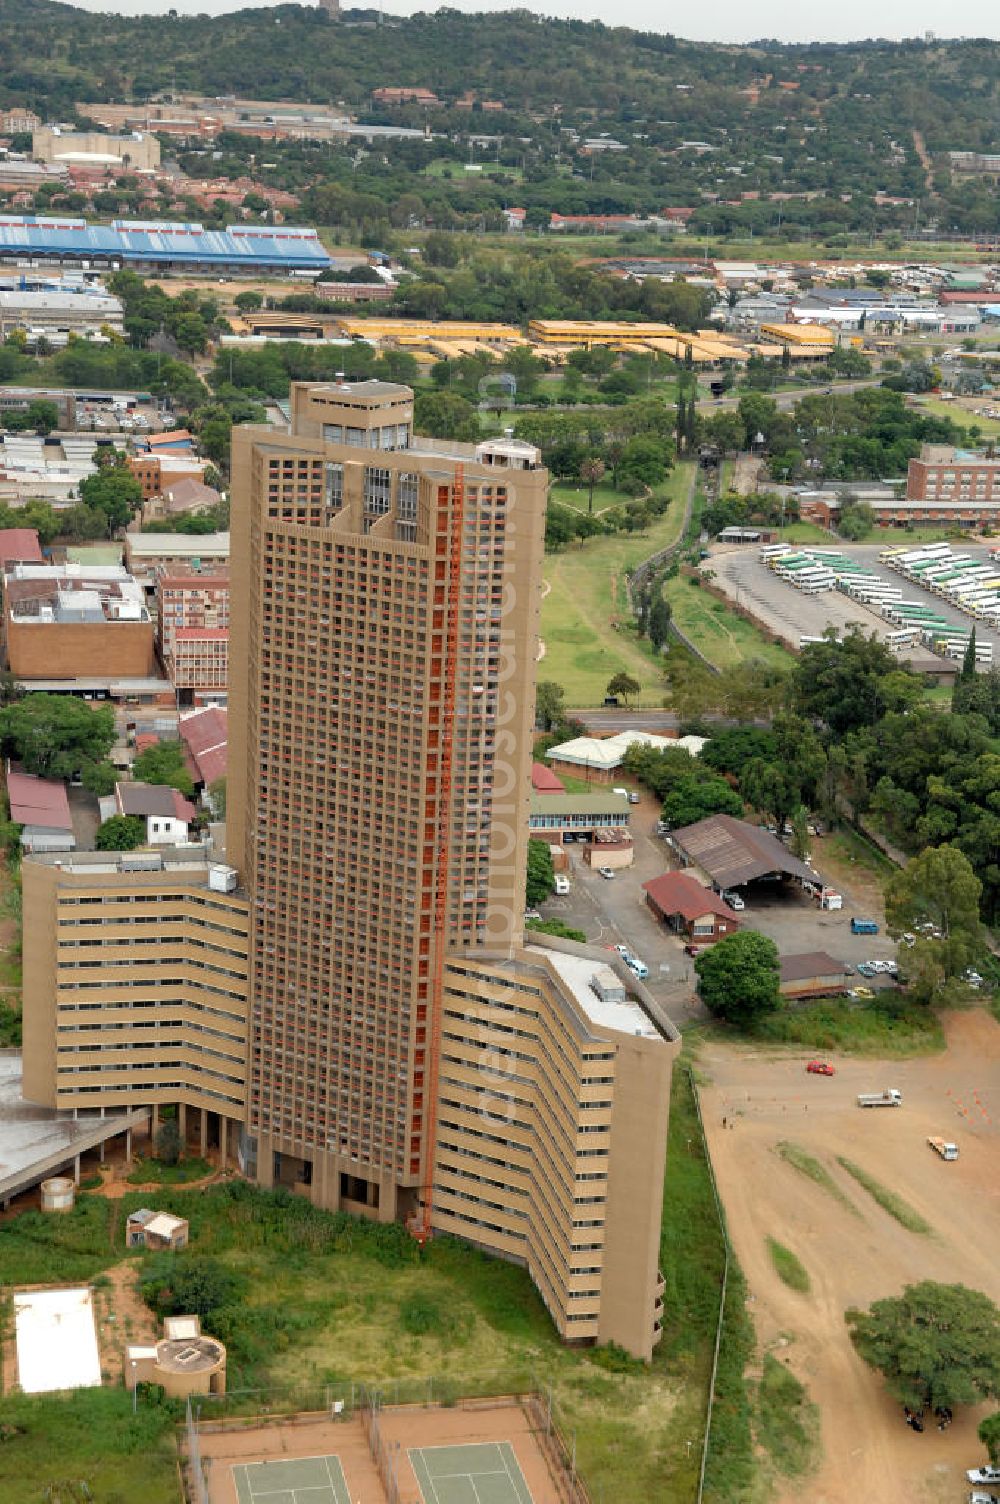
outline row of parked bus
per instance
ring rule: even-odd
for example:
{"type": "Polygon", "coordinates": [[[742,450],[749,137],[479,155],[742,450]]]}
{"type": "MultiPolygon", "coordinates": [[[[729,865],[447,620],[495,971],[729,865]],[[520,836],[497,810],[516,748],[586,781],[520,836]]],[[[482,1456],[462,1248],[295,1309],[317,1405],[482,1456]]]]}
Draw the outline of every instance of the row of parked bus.
{"type": "MultiPolygon", "coordinates": [[[[760,550],[760,557],[776,575],[807,594],[835,588],[882,618],[890,627],[882,636],[889,645],[900,651],[919,644],[950,660],[964,658],[972,632],[957,626],[924,599],[905,599],[904,585],[873,572],[858,559],[834,549],[793,549],[788,545],[768,545],[760,550]]],[[[917,579],[923,588],[929,587],[919,568],[913,576],[907,575],[909,556],[926,555],[944,565],[953,551],[945,544],[905,551],[887,550],[880,558],[905,577],[917,579]]],[[[993,643],[976,641],[976,661],[990,665],[993,661],[993,643]]],[[[1000,549],[992,571],[1000,588],[1000,549]]],[[[994,618],[985,614],[978,618],[1000,625],[1000,614],[994,618]]],[[[990,598],[1000,613],[1000,589],[990,598]]],[[[942,597],[957,605],[961,600],[941,590],[942,597]]],[[[800,647],[815,639],[802,637],[800,647]]]]}
{"type": "Polygon", "coordinates": [[[1000,560],[994,552],[986,560],[980,555],[957,553],[946,542],[905,550],[886,550],[880,557],[886,566],[931,594],[939,597],[972,618],[995,627],[1000,626],[1000,560]]]}

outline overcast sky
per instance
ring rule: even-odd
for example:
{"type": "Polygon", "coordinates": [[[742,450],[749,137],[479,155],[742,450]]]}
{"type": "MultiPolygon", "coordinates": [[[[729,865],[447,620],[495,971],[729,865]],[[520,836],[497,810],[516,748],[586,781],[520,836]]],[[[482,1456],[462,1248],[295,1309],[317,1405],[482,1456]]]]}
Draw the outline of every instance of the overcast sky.
{"type": "MultiPolygon", "coordinates": [[[[938,0],[868,0],[844,0],[821,7],[806,6],[793,0],[761,0],[748,6],[741,0],[716,0],[712,6],[667,8],[658,0],[620,0],[613,8],[596,0],[548,0],[527,7],[542,14],[603,20],[650,30],[668,31],[694,39],[741,42],[770,36],[785,41],[845,41],[873,36],[897,38],[921,35],[928,29],[943,37],[966,36],[1000,38],[1000,7],[995,0],[953,0],[947,7],[938,0]]],[[[253,0],[145,0],[130,4],[117,0],[77,0],[85,8],[133,15],[159,13],[172,9],[193,13],[219,13],[247,7],[253,0]]],[[[472,11],[514,8],[514,0],[450,0],[451,8],[472,11]]],[[[404,0],[383,0],[385,15],[401,15],[438,7],[404,0]]]]}

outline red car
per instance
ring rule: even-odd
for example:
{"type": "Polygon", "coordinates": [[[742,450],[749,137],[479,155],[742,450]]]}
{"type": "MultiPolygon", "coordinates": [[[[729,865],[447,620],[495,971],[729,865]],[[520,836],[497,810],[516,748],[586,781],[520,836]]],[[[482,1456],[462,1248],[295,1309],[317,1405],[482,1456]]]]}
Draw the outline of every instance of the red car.
{"type": "Polygon", "coordinates": [[[806,1068],[808,1073],[819,1074],[825,1076],[833,1076],[835,1072],[834,1068],[828,1063],[817,1060],[813,1060],[808,1063],[806,1068]]]}

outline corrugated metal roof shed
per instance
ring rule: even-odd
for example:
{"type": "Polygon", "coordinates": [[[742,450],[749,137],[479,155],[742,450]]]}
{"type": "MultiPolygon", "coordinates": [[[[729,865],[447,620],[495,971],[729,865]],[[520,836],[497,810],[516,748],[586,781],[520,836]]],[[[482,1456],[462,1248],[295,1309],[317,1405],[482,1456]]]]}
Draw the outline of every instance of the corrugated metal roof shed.
{"type": "Polygon", "coordinates": [[[231,225],[220,231],[208,231],[199,223],[115,220],[111,225],[92,224],[72,216],[49,217],[0,215],[0,257],[32,255],[152,263],[229,265],[250,268],[270,266],[279,269],[324,270],[331,262],[314,229],[308,227],[231,225]]]}

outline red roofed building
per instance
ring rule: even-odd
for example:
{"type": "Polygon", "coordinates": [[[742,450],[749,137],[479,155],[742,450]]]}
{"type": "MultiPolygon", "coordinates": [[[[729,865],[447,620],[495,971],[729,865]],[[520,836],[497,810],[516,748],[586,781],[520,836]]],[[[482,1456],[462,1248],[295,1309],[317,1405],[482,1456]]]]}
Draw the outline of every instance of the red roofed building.
{"type": "Polygon", "coordinates": [[[207,787],[227,773],[227,711],[211,706],[181,717],[178,724],[178,733],[185,751],[185,758],[195,782],[207,787]]]}
{"type": "Polygon", "coordinates": [[[7,770],[7,788],[11,820],[23,827],[20,838],[23,849],[27,851],[66,851],[74,849],[76,845],[66,790],[63,782],[48,780],[19,771],[7,770]]]}
{"type": "Polygon", "coordinates": [[[733,910],[715,893],[684,872],[669,872],[643,884],[648,907],[676,933],[683,933],[695,944],[707,944],[739,930],[740,922],[733,910]]]}
{"type": "Polygon", "coordinates": [[[0,570],[9,563],[44,563],[44,558],[40,547],[38,532],[30,528],[0,529],[0,570]]]}
{"type": "Polygon", "coordinates": [[[550,768],[538,762],[532,762],[532,785],[535,792],[542,794],[565,794],[565,787],[559,778],[550,768]]]}

